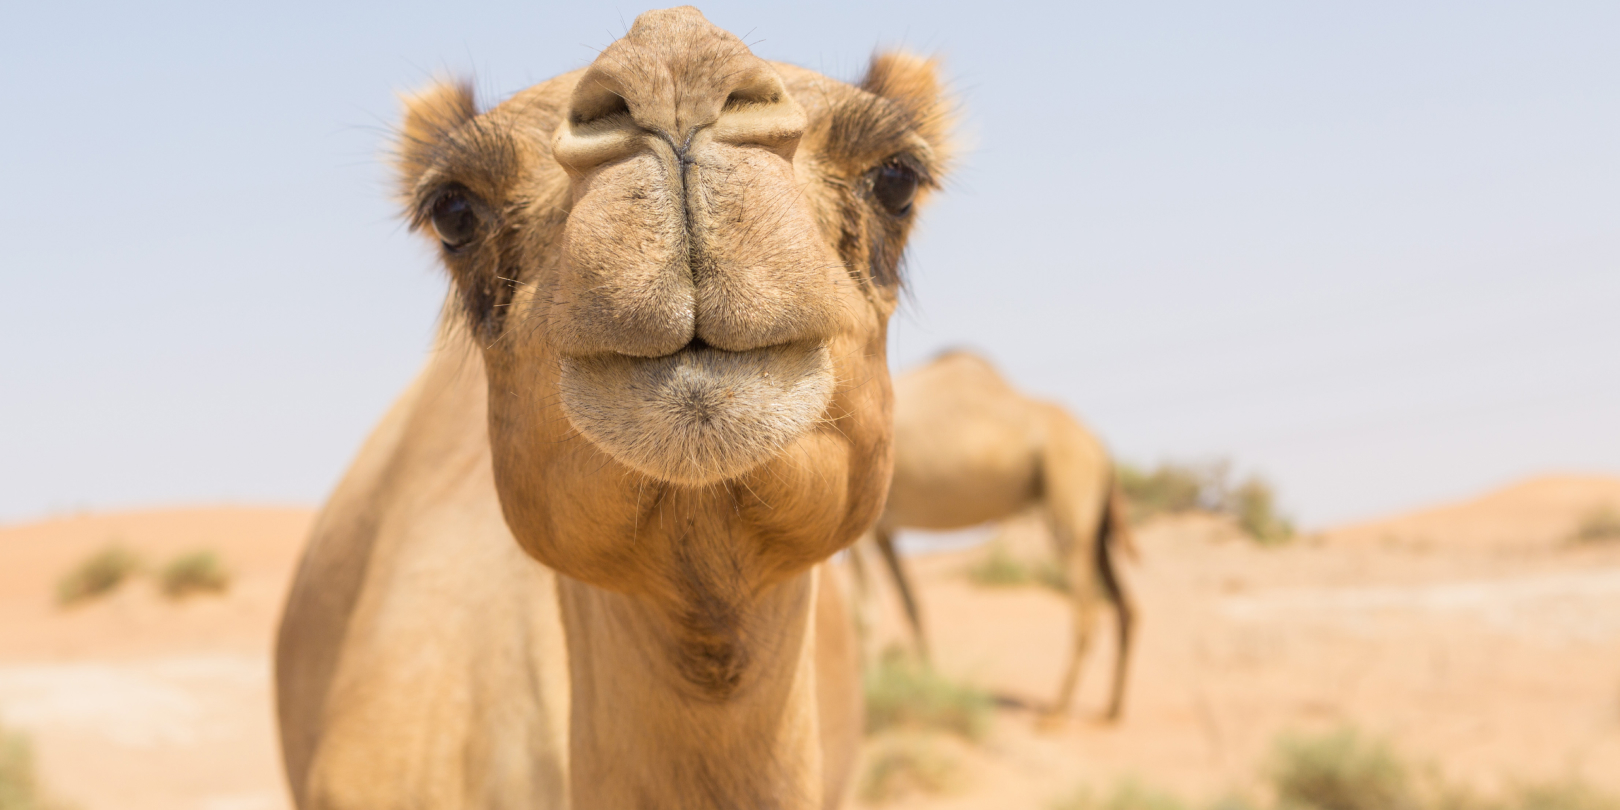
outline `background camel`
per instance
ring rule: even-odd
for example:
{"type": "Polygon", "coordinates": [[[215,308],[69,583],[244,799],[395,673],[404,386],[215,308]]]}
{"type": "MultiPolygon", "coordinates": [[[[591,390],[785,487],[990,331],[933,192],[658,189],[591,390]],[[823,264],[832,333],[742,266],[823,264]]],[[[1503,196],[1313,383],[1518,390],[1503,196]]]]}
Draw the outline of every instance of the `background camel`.
{"type": "MultiPolygon", "coordinates": [[[[1055,717],[1068,712],[1099,613],[1106,602],[1115,608],[1118,646],[1106,717],[1117,720],[1122,710],[1135,610],[1117,570],[1117,550],[1133,551],[1122,495],[1105,448],[1083,425],[1057,405],[1031,400],[1010,386],[983,357],[955,350],[899,378],[895,383],[895,468],[887,505],[872,535],[894,582],[918,646],[926,656],[926,637],[916,597],[893,544],[896,529],[955,530],[1009,517],[1038,506],[1045,515],[1068,586],[1073,619],[1074,648],[1050,712],[1055,717]]],[[[856,571],[863,572],[856,549],[856,571]]]]}
{"type": "Polygon", "coordinates": [[[480,114],[466,86],[441,84],[409,100],[398,155],[401,187],[410,222],[434,241],[453,282],[438,352],[370,438],[318,520],[286,607],[277,647],[278,708],[286,770],[300,808],[468,807],[824,807],[842,799],[860,735],[860,708],[851,625],[823,561],[867,530],[880,511],[893,464],[885,324],[896,303],[899,258],[919,206],[942,172],[947,124],[932,64],[904,55],[878,55],[857,86],[755,57],[742,42],[688,8],[646,13],[589,67],[539,84],[480,114]]]}

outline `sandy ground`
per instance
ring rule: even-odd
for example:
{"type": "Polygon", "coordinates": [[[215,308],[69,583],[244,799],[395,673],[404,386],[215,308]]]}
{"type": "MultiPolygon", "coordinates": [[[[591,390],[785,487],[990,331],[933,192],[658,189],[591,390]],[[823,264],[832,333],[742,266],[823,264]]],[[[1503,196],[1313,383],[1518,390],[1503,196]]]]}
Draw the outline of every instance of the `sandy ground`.
{"type": "Polygon", "coordinates": [[[88,810],[278,810],[286,807],[271,708],[269,651],[274,624],[312,512],[306,509],[212,508],[75,517],[0,530],[0,721],[33,737],[44,781],[54,793],[88,810]],[[63,572],[111,542],[136,550],[152,567],[192,549],[215,549],[235,577],[227,596],[197,596],[176,603],[159,596],[149,577],[138,578],[103,599],[64,609],[55,604],[54,585],[63,572]]]}
{"type": "MultiPolygon", "coordinates": [[[[1126,720],[1115,727],[1096,722],[1111,639],[1088,667],[1076,716],[1058,729],[1040,728],[1031,708],[999,708],[990,737],[978,745],[942,743],[957,761],[957,786],[945,795],[902,797],[891,807],[1037,808],[1083,784],[1104,786],[1131,775],[1200,798],[1248,782],[1279,732],[1320,730],[1348,723],[1379,734],[1452,776],[1488,788],[1517,781],[1575,776],[1620,792],[1620,543],[1581,548],[1566,541],[1581,515],[1604,503],[1620,508],[1620,479],[1561,477],[1532,481],[1470,502],[1335,530],[1282,549],[1258,549],[1217,519],[1192,517],[1152,522],[1138,532],[1143,559],[1126,571],[1144,617],[1126,720]]],[[[312,513],[296,509],[215,508],[89,516],[0,529],[0,720],[33,736],[47,784],[85,809],[278,810],[285,807],[271,715],[268,655],[275,618],[312,513]],[[53,603],[54,582],[73,563],[116,540],[156,563],[192,548],[215,548],[237,576],[229,595],[169,602],[143,578],[98,602],[63,610],[53,603]]],[[[1067,612],[1061,597],[1040,588],[984,589],[969,584],[961,573],[983,549],[919,556],[915,562],[938,662],[948,673],[983,685],[1012,704],[1040,706],[1055,688],[1068,647],[1067,612]]],[[[1023,520],[1003,530],[1016,549],[1040,548],[1035,524],[1023,520]]],[[[895,611],[884,601],[878,634],[897,635],[895,611]]]]}

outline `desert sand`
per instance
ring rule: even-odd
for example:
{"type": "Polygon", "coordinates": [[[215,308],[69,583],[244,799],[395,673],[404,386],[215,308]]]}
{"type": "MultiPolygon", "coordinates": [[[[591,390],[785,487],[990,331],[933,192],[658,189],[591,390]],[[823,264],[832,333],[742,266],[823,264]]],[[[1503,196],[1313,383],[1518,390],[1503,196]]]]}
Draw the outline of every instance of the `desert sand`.
{"type": "MultiPolygon", "coordinates": [[[[978,745],[944,739],[940,744],[958,763],[956,785],[943,795],[911,794],[885,806],[905,808],[1038,808],[1081,785],[1102,786],[1133,776],[1197,799],[1247,784],[1278,733],[1351,725],[1382,736],[1448,775],[1488,790],[1523,780],[1575,777],[1620,792],[1620,543],[1573,544],[1568,539],[1582,516],[1604,503],[1620,510],[1620,479],[1570,476],[1536,479],[1471,501],[1313,534],[1281,549],[1257,548],[1221,519],[1205,516],[1164,517],[1139,527],[1140,560],[1125,569],[1142,614],[1140,641],[1124,722],[1111,726],[1097,722],[1111,640],[1089,662],[1077,714],[1060,728],[1041,727],[1034,711],[1055,689],[1069,637],[1064,601],[1045,588],[985,589],[962,575],[983,547],[913,557],[937,662],[949,675],[979,684],[1002,699],[990,734],[978,745]]],[[[280,810],[286,807],[272,720],[269,649],[279,606],[313,513],[309,509],[222,507],[67,517],[0,529],[0,721],[33,737],[44,780],[56,794],[88,810],[280,810]],[[142,576],[99,601],[58,608],[53,587],[64,571],[109,542],[120,542],[155,565],[183,551],[211,547],[235,574],[227,594],[168,601],[142,576]]],[[[1032,520],[1002,526],[1003,540],[1021,553],[1038,553],[1042,541],[1032,520]]],[[[879,593],[875,645],[901,636],[893,601],[879,593]]]]}

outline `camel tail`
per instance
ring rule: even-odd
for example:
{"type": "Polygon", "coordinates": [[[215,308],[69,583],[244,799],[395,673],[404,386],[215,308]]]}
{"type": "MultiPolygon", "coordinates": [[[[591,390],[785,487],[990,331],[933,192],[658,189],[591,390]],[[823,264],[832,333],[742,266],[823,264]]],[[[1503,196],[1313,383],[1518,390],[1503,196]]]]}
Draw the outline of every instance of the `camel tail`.
{"type": "Polygon", "coordinates": [[[1123,552],[1134,561],[1139,560],[1139,553],[1128,520],[1123,492],[1116,479],[1111,479],[1102,518],[1099,522],[1094,545],[1096,556],[1096,567],[1107,598],[1114,605],[1117,622],[1117,637],[1118,647],[1107,719],[1116,722],[1122,713],[1135,625],[1135,607],[1125,588],[1117,566],[1116,551],[1123,552]]]}

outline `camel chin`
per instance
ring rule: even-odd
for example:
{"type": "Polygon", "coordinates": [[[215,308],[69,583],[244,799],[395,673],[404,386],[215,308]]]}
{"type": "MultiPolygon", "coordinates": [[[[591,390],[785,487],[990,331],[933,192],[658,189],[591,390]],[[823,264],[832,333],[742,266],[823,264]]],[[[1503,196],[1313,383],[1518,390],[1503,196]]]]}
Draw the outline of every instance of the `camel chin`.
{"type": "Polygon", "coordinates": [[[648,358],[609,353],[562,360],[558,387],[561,406],[572,426],[613,459],[654,479],[685,486],[700,486],[737,478],[778,455],[793,441],[823,420],[837,385],[829,350],[822,344],[794,343],[736,352],[695,344],[667,356],[648,358]]]}

